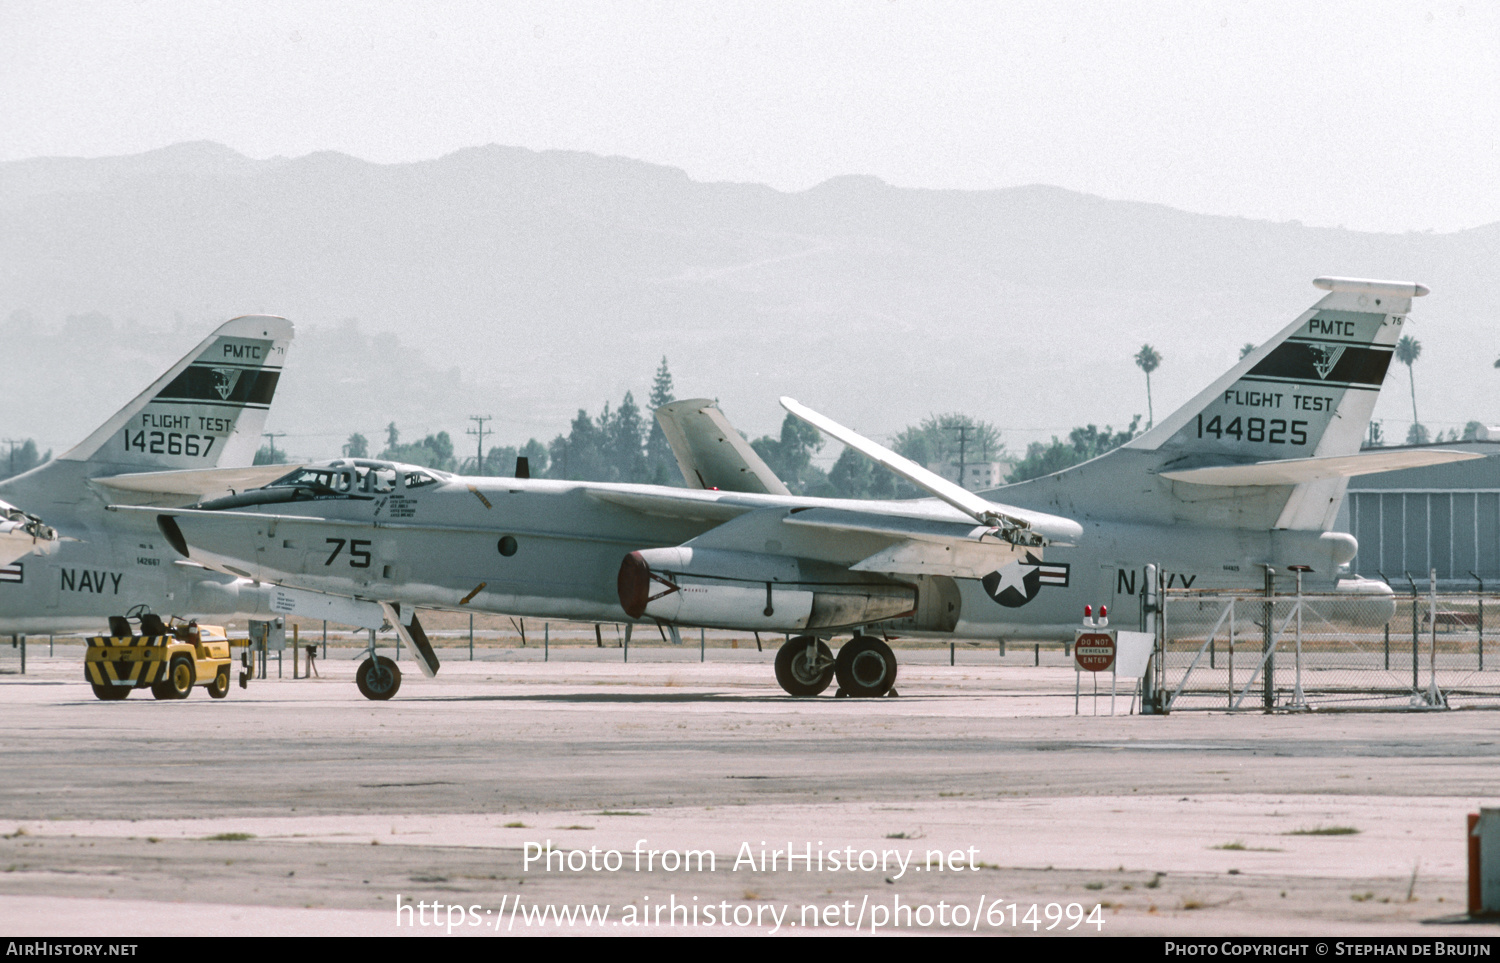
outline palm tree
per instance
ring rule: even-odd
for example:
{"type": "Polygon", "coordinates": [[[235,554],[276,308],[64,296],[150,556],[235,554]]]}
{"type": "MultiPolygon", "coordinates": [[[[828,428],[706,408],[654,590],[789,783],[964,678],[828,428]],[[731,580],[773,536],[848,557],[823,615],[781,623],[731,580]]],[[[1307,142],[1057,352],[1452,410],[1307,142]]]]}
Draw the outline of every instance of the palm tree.
{"type": "Polygon", "coordinates": [[[1395,352],[1397,359],[1408,367],[1411,386],[1411,394],[1413,410],[1413,425],[1421,424],[1418,416],[1415,396],[1413,364],[1420,356],[1422,344],[1410,336],[1403,336],[1396,345],[1395,352]]]}
{"type": "Polygon", "coordinates": [[[1256,350],[1258,346],[1253,343],[1245,343],[1240,350],[1240,359],[1244,358],[1256,350]]]}
{"type": "Polygon", "coordinates": [[[1162,360],[1160,355],[1150,344],[1145,344],[1135,356],[1133,361],[1146,373],[1148,397],[1148,430],[1154,423],[1154,414],[1152,408],[1150,381],[1150,374],[1158,368],[1162,360]]]}

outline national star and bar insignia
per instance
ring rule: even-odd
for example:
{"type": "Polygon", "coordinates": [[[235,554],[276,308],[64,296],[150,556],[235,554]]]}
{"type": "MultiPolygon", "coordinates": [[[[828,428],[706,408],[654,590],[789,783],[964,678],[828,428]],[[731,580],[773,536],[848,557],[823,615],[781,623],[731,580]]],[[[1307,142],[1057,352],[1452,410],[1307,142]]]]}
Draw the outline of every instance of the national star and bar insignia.
{"type": "Polygon", "coordinates": [[[1028,551],[1024,559],[1018,559],[984,577],[982,584],[989,595],[1000,604],[1011,608],[1023,606],[1036,596],[1042,585],[1066,587],[1069,583],[1070,566],[1066,563],[1046,563],[1028,551]]]}

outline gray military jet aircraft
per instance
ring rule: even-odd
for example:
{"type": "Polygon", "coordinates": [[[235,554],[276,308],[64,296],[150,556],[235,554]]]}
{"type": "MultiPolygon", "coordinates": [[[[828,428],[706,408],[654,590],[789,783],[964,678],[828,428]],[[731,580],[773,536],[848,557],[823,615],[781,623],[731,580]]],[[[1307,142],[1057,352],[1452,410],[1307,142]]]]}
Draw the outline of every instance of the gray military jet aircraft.
{"type": "Polygon", "coordinates": [[[168,546],[151,517],[106,512],[109,503],[149,501],[155,505],[194,503],[203,497],[263,484],[286,472],[287,466],[250,467],[294,330],[286,319],[248,315],[225,323],[77,446],[30,471],[0,483],[0,495],[42,515],[48,525],[18,510],[0,513],[0,539],[43,551],[26,557],[0,558],[0,634],[102,630],[107,617],[130,611],[199,616],[300,614],[368,627],[379,627],[383,620],[379,607],[226,576],[181,559],[168,546]]]}
{"type": "MultiPolygon", "coordinates": [[[[787,410],[925,488],[936,500],[880,502],[793,497],[709,404],[683,401],[660,418],[691,489],[530,479],[464,478],[426,469],[367,460],[341,460],[301,468],[261,488],[158,515],[162,533],[183,556],[229,574],[383,603],[428,676],[439,667],[415,614],[417,607],[479,610],[530,617],[796,633],[776,655],[776,678],[793,696],[817,695],[836,678],[847,695],[882,696],[896,680],[896,657],[875,631],[922,637],[1071,639],[1085,604],[1106,604],[1127,621],[1137,617],[1138,579],[1148,563],[1162,567],[1170,586],[1259,587],[1264,567],[1304,569],[1308,588],[1350,592],[1389,602],[1389,587],[1344,572],[1357,547],[1353,536],[1330,531],[1349,476],[1473,457],[1455,452],[1359,450],[1411,300],[1428,292],[1414,283],[1319,277],[1322,299],[1169,417],[1125,446],[1074,468],[982,495],[968,492],[787,398],[787,410]],[[825,640],[852,632],[835,659],[825,640]]],[[[360,688],[370,698],[388,698],[400,683],[395,664],[372,652],[360,669],[360,688]]]]}

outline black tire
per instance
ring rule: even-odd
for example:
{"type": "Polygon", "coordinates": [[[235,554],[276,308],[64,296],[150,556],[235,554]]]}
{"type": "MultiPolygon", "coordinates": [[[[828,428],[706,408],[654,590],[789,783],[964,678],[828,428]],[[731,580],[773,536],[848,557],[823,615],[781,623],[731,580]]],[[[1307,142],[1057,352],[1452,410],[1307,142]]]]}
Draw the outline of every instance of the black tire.
{"type": "Polygon", "coordinates": [[[173,658],[169,664],[166,678],[160,683],[165,693],[165,698],[174,699],[184,699],[188,697],[196,680],[193,662],[186,656],[180,655],[173,658]]]}
{"type": "Polygon", "coordinates": [[[372,659],[368,658],[362,662],[357,672],[356,683],[361,694],[368,699],[378,701],[388,700],[396,694],[401,684],[401,672],[393,660],[383,656],[378,656],[372,659]]]}
{"type": "Polygon", "coordinates": [[[230,672],[228,666],[221,666],[216,673],[214,681],[206,687],[210,696],[215,699],[222,699],[228,696],[230,685],[230,672]]]}
{"type": "Polygon", "coordinates": [[[842,646],[835,661],[835,674],[841,687],[850,697],[881,697],[894,687],[897,673],[897,662],[893,652],[883,640],[867,636],[859,636],[842,646]]]}
{"type": "Polygon", "coordinates": [[[99,699],[105,701],[119,701],[127,698],[133,690],[132,687],[126,686],[102,685],[95,683],[90,683],[94,694],[99,699]]]}
{"type": "Polygon", "coordinates": [[[817,666],[809,666],[809,636],[800,636],[787,641],[778,650],[775,661],[775,673],[777,681],[788,694],[797,697],[812,697],[821,694],[830,684],[834,675],[831,650],[821,639],[817,643],[817,666]]]}

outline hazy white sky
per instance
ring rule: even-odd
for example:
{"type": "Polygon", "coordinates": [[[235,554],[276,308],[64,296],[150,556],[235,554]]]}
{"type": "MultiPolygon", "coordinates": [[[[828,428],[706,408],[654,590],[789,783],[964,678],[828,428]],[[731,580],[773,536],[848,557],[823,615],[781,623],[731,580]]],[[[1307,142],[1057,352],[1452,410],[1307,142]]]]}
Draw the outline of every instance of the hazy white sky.
{"type": "Polygon", "coordinates": [[[0,160],[49,155],[95,156],[138,152],[186,140],[212,139],[256,158],[334,149],[378,162],[425,159],[484,142],[616,154],[682,167],[696,179],[754,181],[796,191],[838,174],[870,174],[909,187],[986,188],[1045,182],[1109,197],[1159,202],[1194,211],[1376,230],[1455,229],[1500,219],[1500,7],[1472,2],[1255,2],[1216,0],[1177,3],[713,2],[311,3],[0,1],[0,160]]]}

